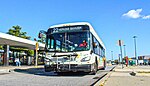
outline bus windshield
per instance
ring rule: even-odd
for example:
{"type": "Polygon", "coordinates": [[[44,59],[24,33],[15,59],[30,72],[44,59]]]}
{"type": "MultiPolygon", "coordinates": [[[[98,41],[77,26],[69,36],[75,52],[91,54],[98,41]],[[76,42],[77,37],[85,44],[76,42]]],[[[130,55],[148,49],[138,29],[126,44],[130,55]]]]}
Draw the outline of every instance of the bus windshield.
{"type": "Polygon", "coordinates": [[[90,40],[89,40],[90,38],[89,31],[82,31],[78,32],[67,32],[59,33],[55,33],[48,35],[47,34],[46,44],[46,48],[50,51],[54,51],[65,52],[80,51],[86,51],[90,49],[90,40]]]}

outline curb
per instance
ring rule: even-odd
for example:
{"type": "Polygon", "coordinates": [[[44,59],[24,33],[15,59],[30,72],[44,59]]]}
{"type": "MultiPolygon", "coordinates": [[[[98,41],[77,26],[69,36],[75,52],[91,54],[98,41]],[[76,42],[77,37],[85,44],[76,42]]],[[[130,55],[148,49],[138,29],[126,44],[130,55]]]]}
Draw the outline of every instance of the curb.
{"type": "Polygon", "coordinates": [[[110,76],[112,72],[116,66],[115,66],[110,70],[111,71],[107,73],[94,84],[94,86],[104,86],[105,82],[107,81],[110,76]]]}
{"type": "Polygon", "coordinates": [[[99,80],[97,80],[92,84],[89,86],[100,86],[96,84],[100,84],[98,82],[105,77],[108,73],[105,73],[104,75],[99,78],[97,79],[99,80]]]}
{"type": "Polygon", "coordinates": [[[0,74],[3,73],[1,74],[6,73],[10,73],[11,72],[10,69],[0,69],[0,74]]]}

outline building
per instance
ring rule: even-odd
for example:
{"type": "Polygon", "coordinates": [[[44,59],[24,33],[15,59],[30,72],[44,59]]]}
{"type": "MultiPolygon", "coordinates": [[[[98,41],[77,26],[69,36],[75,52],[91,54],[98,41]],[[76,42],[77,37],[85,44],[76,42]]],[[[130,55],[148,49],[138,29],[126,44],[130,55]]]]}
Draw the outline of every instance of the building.
{"type": "Polygon", "coordinates": [[[141,65],[150,65],[150,55],[146,55],[142,56],[138,56],[138,61],[140,62],[137,62],[141,65]]]}
{"type": "MultiPolygon", "coordinates": [[[[150,55],[144,55],[142,56],[138,56],[138,65],[150,65],[150,55]]],[[[129,65],[135,65],[136,63],[136,58],[135,57],[131,57],[130,59],[129,57],[129,65]]]]}

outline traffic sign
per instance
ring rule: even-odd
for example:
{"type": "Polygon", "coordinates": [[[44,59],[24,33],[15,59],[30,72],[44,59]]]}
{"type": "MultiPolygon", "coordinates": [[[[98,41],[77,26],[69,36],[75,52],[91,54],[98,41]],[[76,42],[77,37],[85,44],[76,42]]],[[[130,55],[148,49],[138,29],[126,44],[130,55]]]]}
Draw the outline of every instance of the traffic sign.
{"type": "Polygon", "coordinates": [[[121,46],[123,45],[123,41],[122,40],[118,40],[118,45],[121,46]]]}

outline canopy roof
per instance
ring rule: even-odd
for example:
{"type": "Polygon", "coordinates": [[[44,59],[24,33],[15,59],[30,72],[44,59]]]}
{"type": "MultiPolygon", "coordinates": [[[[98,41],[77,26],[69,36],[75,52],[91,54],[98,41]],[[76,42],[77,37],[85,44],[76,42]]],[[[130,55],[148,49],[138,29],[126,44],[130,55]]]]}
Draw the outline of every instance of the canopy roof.
{"type": "MultiPolygon", "coordinates": [[[[0,45],[8,45],[12,46],[25,48],[34,50],[35,49],[36,41],[32,41],[32,40],[25,39],[18,37],[3,33],[0,32],[0,45]]],[[[45,45],[46,44],[38,43],[39,45],[39,49],[42,49],[40,50],[44,49],[45,45]]]]}

